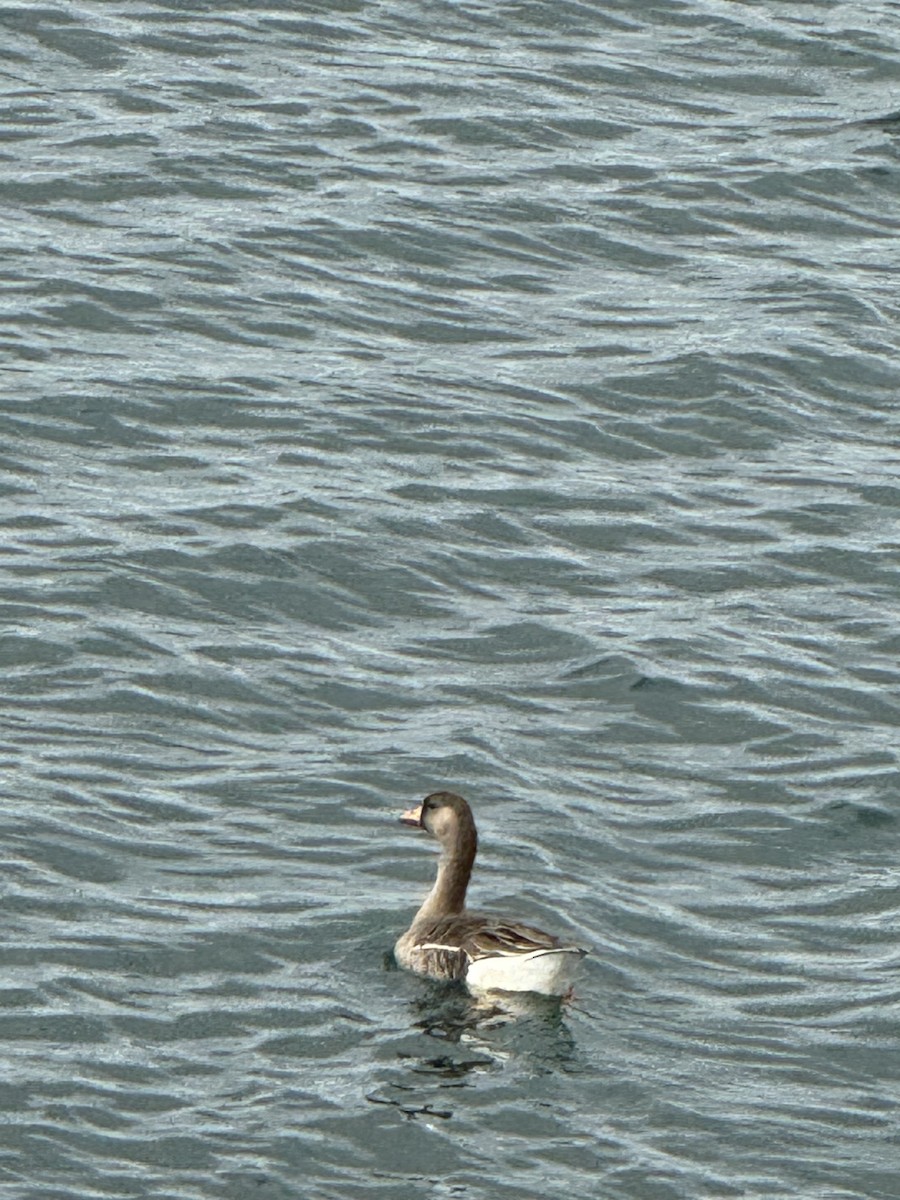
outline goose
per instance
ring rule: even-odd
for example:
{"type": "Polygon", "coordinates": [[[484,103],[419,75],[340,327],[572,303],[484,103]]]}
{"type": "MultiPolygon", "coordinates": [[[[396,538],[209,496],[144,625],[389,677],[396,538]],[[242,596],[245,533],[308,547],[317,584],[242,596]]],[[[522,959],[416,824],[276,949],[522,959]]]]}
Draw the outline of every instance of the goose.
{"type": "Polygon", "coordinates": [[[421,803],[399,817],[403,823],[426,831],[442,845],[435,884],[414,917],[411,927],[397,941],[393,950],[398,964],[421,975],[440,980],[462,980],[471,992],[504,991],[532,992],[562,997],[570,993],[577,966],[588,951],[523,923],[466,910],[465,898],[477,849],[477,832],[471,809],[463,797],[447,790],[428,794],[421,803]]]}

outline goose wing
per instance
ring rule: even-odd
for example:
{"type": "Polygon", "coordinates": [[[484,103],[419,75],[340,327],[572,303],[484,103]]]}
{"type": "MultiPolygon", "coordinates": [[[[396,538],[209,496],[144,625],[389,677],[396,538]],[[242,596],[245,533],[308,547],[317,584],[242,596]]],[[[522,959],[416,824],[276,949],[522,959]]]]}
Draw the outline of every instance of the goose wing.
{"type": "Polygon", "coordinates": [[[417,933],[417,947],[430,953],[455,956],[456,961],[461,965],[492,956],[510,957],[554,950],[579,950],[538,929],[522,923],[500,920],[474,913],[462,913],[439,919],[417,933]]]}
{"type": "Polygon", "coordinates": [[[510,957],[521,956],[556,950],[576,948],[568,946],[559,939],[539,929],[522,923],[485,919],[481,927],[473,932],[465,945],[471,960],[493,956],[510,957]]]}

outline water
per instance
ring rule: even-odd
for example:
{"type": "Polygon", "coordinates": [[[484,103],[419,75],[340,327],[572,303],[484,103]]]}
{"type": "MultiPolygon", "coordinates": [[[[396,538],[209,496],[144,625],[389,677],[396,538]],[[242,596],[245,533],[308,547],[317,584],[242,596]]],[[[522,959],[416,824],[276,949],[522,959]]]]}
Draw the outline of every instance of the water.
{"type": "Polygon", "coordinates": [[[176,4],[114,2],[2,9],[3,117],[3,724],[4,970],[0,993],[1,1193],[19,1200],[509,1198],[897,1200],[898,728],[897,5],[776,4],[176,4]],[[575,1004],[498,1012],[389,968],[384,957],[426,888],[434,863],[426,845],[394,821],[400,810],[440,785],[471,798],[483,838],[472,898],[591,945],[575,1004]]]}

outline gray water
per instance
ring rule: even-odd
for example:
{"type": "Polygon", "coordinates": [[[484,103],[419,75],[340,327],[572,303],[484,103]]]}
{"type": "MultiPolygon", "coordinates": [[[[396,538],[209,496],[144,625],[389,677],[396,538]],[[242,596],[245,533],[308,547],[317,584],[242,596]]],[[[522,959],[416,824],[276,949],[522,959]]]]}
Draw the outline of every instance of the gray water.
{"type": "Polygon", "coordinates": [[[895,3],[447,3],[412,0],[188,4],[113,0],[0,9],[2,270],[3,970],[0,979],[0,1192],[17,1200],[412,1200],[896,1199],[899,1195],[898,567],[900,490],[897,249],[900,7],[895,3]],[[471,898],[590,945],[574,1004],[494,1010],[390,968],[386,955],[429,883],[434,855],[395,816],[427,790],[460,789],[474,805],[483,841],[471,898]]]}

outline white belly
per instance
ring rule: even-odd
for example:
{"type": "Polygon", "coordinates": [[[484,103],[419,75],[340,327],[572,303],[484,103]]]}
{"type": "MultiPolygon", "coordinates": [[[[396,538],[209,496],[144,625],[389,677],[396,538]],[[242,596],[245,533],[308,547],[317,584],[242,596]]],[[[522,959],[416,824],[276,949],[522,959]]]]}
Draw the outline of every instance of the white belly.
{"type": "Polygon", "coordinates": [[[466,985],[473,991],[528,991],[557,996],[565,994],[571,986],[584,952],[574,949],[540,950],[525,954],[488,956],[470,963],[465,978],[466,985]]]}

